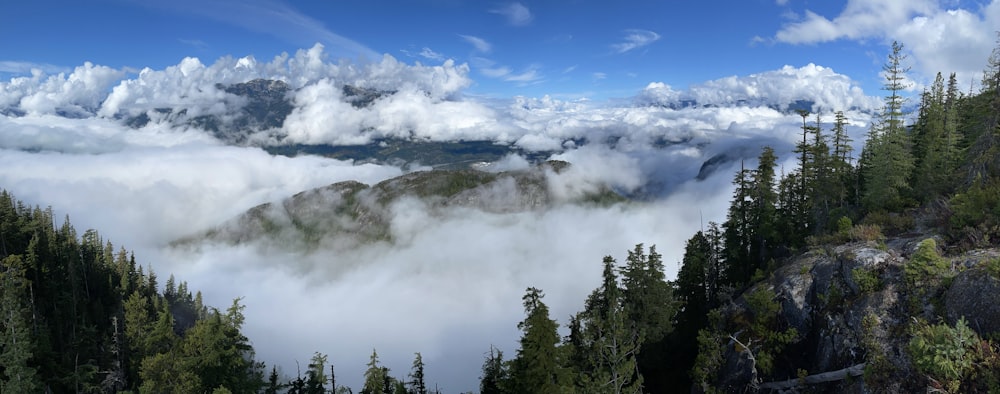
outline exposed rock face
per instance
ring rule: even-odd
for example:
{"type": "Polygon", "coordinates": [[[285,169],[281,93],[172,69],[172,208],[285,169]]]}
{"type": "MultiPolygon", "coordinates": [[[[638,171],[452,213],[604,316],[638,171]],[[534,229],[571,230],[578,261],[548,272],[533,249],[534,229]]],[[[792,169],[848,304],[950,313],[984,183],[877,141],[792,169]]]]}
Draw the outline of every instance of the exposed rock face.
{"type": "Polygon", "coordinates": [[[978,251],[948,259],[959,272],[952,282],[942,281],[938,290],[908,288],[904,273],[906,264],[918,264],[908,260],[920,238],[892,239],[882,246],[871,243],[853,243],[834,247],[816,248],[785,263],[767,279],[754,285],[722,309],[724,321],[720,338],[740,331],[738,320],[747,318],[748,312],[745,296],[762,287],[772,289],[780,306],[779,319],[781,327],[794,327],[799,335],[775,357],[775,367],[772,373],[754,380],[744,348],[728,344],[714,387],[735,391],[751,389],[761,383],[795,379],[799,369],[814,374],[845,369],[856,371],[860,364],[869,363],[868,368],[878,374],[877,387],[865,387],[865,380],[856,379],[819,383],[809,388],[810,392],[909,392],[926,390],[928,379],[914,369],[907,348],[912,334],[907,329],[915,317],[936,323],[942,315],[950,325],[964,316],[974,330],[983,336],[1000,332],[1000,278],[983,267],[989,259],[997,259],[998,251],[978,251]],[[882,364],[872,366],[871,361],[878,358],[882,364]]]}
{"type": "Polygon", "coordinates": [[[945,303],[946,315],[950,324],[954,324],[960,318],[964,317],[971,328],[981,335],[1000,333],[1000,279],[985,269],[977,267],[963,271],[956,276],[946,294],[945,303]]]}

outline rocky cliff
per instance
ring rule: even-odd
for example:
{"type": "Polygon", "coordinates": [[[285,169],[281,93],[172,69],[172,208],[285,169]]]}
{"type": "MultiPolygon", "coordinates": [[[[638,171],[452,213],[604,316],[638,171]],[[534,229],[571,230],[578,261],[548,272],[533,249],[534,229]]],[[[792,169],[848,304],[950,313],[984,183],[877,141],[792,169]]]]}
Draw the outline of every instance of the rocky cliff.
{"type": "Polygon", "coordinates": [[[943,392],[978,392],[998,389],[996,348],[984,339],[1000,335],[1000,250],[976,250],[953,256],[940,257],[934,237],[915,235],[890,239],[817,247],[785,263],[723,307],[714,315],[711,329],[700,339],[702,351],[699,366],[710,377],[695,390],[733,392],[761,391],[790,392],[914,392],[932,390],[943,392]]]}

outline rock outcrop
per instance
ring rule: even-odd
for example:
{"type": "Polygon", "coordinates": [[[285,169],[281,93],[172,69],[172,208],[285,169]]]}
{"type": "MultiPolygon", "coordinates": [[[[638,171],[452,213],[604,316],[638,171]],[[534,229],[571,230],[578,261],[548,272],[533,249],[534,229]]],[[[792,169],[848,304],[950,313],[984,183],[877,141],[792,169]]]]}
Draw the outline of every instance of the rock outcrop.
{"type": "Polygon", "coordinates": [[[943,322],[953,325],[962,316],[981,337],[995,336],[1000,330],[1000,269],[988,269],[999,256],[995,250],[978,251],[946,259],[953,269],[915,289],[910,283],[906,271],[907,264],[923,264],[914,259],[915,246],[923,237],[919,237],[891,239],[884,243],[867,242],[815,248],[804,254],[791,259],[765,279],[756,283],[721,309],[722,320],[714,329],[719,339],[731,338],[724,350],[714,386],[725,391],[786,390],[798,385],[809,386],[808,392],[907,392],[924,391],[930,384],[927,376],[916,371],[907,348],[912,336],[912,323],[918,320],[934,323],[943,322]],[[759,366],[748,361],[756,348],[753,343],[764,343],[765,339],[748,336],[745,322],[750,314],[747,297],[760,289],[771,291],[780,308],[776,329],[794,328],[797,337],[781,349],[769,349],[775,353],[774,369],[767,373],[751,371],[759,366]],[[861,370],[865,371],[865,379],[857,378],[861,370]]]}

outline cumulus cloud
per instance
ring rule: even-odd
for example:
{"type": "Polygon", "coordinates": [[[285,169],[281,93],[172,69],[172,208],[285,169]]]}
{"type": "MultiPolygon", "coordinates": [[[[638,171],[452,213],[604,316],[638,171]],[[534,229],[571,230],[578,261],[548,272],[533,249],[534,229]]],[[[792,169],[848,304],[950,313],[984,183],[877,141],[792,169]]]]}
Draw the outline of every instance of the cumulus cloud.
{"type": "Polygon", "coordinates": [[[124,76],[124,72],[104,66],[96,66],[88,62],[76,68],[69,74],[63,73],[48,76],[39,69],[33,69],[31,76],[13,78],[7,83],[0,82],[0,108],[12,108],[19,112],[34,114],[44,114],[61,113],[68,116],[79,117],[92,115],[99,107],[109,88],[124,76]]]}
{"type": "Polygon", "coordinates": [[[619,54],[628,52],[640,48],[644,47],[658,41],[661,37],[658,33],[648,30],[634,29],[626,30],[626,36],[624,37],[622,42],[612,45],[612,49],[619,54]]]}
{"type": "Polygon", "coordinates": [[[492,49],[492,45],[486,40],[476,36],[468,35],[458,35],[462,39],[473,46],[476,51],[483,53],[489,53],[492,49]]]}
{"type": "Polygon", "coordinates": [[[915,71],[919,72],[924,80],[929,80],[937,72],[947,73],[956,72],[961,80],[968,81],[979,76],[994,44],[995,32],[1000,29],[1000,0],[993,0],[978,9],[946,8],[934,0],[907,1],[903,2],[883,0],[850,0],[836,17],[829,18],[808,10],[803,17],[782,27],[774,36],[777,41],[792,44],[806,44],[827,42],[842,39],[862,41],[873,38],[887,42],[895,40],[903,43],[915,62],[915,71]]]}
{"type": "Polygon", "coordinates": [[[501,7],[489,10],[491,13],[503,15],[511,25],[518,26],[523,26],[528,24],[533,20],[533,16],[530,10],[522,4],[518,2],[513,2],[501,7]]]}
{"type": "Polygon", "coordinates": [[[681,105],[686,101],[701,105],[725,105],[774,106],[784,109],[798,101],[811,102],[813,110],[845,110],[849,109],[874,110],[881,106],[880,98],[867,96],[858,83],[830,68],[810,64],[798,68],[787,65],[777,70],[753,74],[746,76],[732,76],[692,85],[685,91],[677,91],[662,83],[651,83],[636,97],[639,103],[671,105],[681,105]]]}

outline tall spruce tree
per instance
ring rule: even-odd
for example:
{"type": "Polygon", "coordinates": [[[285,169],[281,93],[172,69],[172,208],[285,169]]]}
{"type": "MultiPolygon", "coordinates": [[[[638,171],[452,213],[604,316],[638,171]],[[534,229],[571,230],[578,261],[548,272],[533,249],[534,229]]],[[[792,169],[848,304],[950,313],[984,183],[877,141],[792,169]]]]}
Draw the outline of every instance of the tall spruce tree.
{"type": "Polygon", "coordinates": [[[512,391],[516,393],[558,393],[571,391],[571,377],[564,367],[557,346],[560,340],[557,330],[559,325],[550,318],[548,308],[542,301],[544,294],[538,288],[530,287],[523,298],[526,317],[518,326],[522,333],[516,357],[512,361],[510,372],[512,391]]]}
{"type": "Polygon", "coordinates": [[[909,85],[906,75],[910,68],[904,65],[907,56],[903,53],[903,45],[893,41],[892,50],[883,69],[885,81],[882,88],[888,93],[884,100],[884,107],[871,126],[863,157],[864,162],[862,166],[864,186],[862,198],[863,207],[870,212],[885,210],[898,210],[906,205],[906,199],[910,190],[909,180],[914,168],[914,161],[911,151],[911,143],[909,134],[904,126],[905,115],[903,109],[906,100],[902,93],[909,85]]]}
{"type": "Polygon", "coordinates": [[[491,346],[482,367],[482,374],[480,378],[480,394],[502,394],[509,393],[509,365],[504,360],[502,351],[491,346]]]}
{"type": "Polygon", "coordinates": [[[0,262],[0,373],[0,393],[23,393],[42,392],[43,389],[35,368],[30,365],[29,361],[33,356],[33,347],[30,326],[29,308],[26,301],[30,298],[23,261],[20,255],[9,255],[0,262]]]}
{"type": "Polygon", "coordinates": [[[616,270],[616,262],[612,257],[606,256],[603,261],[602,285],[593,291],[587,300],[585,309],[580,315],[583,321],[583,332],[588,369],[577,372],[587,375],[577,380],[583,384],[579,391],[587,393],[638,393],[642,391],[642,378],[639,374],[636,358],[639,353],[642,339],[636,322],[629,320],[625,308],[624,299],[616,270]]]}
{"type": "Polygon", "coordinates": [[[377,351],[373,349],[367,368],[364,374],[364,383],[360,393],[363,394],[388,394],[392,391],[385,390],[385,383],[388,379],[388,370],[379,364],[377,351]]]}
{"type": "Polygon", "coordinates": [[[427,394],[428,392],[427,386],[425,380],[425,373],[424,371],[425,367],[421,353],[416,352],[411,371],[409,375],[410,379],[408,383],[410,387],[409,393],[414,394],[427,394]]]}

